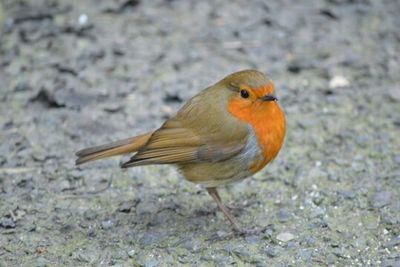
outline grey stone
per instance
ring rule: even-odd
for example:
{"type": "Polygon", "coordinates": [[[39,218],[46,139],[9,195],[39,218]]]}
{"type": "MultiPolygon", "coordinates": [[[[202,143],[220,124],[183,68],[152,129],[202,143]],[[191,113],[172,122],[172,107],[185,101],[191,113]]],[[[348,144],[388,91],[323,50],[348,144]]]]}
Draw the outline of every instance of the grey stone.
{"type": "Polygon", "coordinates": [[[101,224],[102,229],[107,230],[108,230],[113,227],[114,227],[115,223],[111,220],[105,220],[107,221],[102,221],[101,224]]]}
{"type": "Polygon", "coordinates": [[[87,236],[92,238],[96,236],[96,232],[95,228],[91,227],[87,230],[87,236]]]}
{"type": "Polygon", "coordinates": [[[344,197],[344,198],[349,199],[353,199],[357,196],[356,195],[353,191],[349,190],[338,190],[338,193],[344,197]]]}
{"type": "Polygon", "coordinates": [[[70,183],[69,181],[65,179],[65,180],[60,181],[60,182],[58,186],[61,191],[64,191],[70,189],[71,185],[70,187],[70,183]]]}
{"type": "Polygon", "coordinates": [[[386,214],[382,215],[382,222],[387,223],[385,224],[396,225],[400,223],[400,217],[398,218],[394,215],[396,214],[386,214]]]}
{"type": "Polygon", "coordinates": [[[299,244],[298,243],[293,241],[288,241],[286,247],[289,249],[295,249],[299,247],[299,244]]]}
{"type": "Polygon", "coordinates": [[[159,261],[155,260],[148,260],[150,261],[146,261],[144,264],[145,267],[154,267],[159,266],[159,261]]]}
{"type": "Polygon", "coordinates": [[[308,236],[310,237],[305,237],[305,238],[304,240],[306,245],[309,246],[313,246],[316,242],[315,238],[308,236]]]}
{"type": "Polygon", "coordinates": [[[130,258],[134,258],[136,254],[136,251],[134,250],[129,250],[128,253],[127,253],[130,258]]]}
{"type": "Polygon", "coordinates": [[[247,243],[252,244],[256,244],[260,243],[261,239],[261,236],[259,235],[248,235],[250,236],[246,236],[245,239],[247,243]]]}
{"type": "Polygon", "coordinates": [[[236,248],[232,250],[232,253],[242,261],[246,263],[250,263],[255,264],[261,261],[259,259],[254,255],[248,251],[247,250],[246,248],[236,248]]]}
{"type": "Polygon", "coordinates": [[[295,237],[294,235],[288,232],[283,232],[279,234],[278,234],[276,238],[278,238],[276,239],[283,242],[287,242],[294,239],[295,237]]]}
{"type": "Polygon", "coordinates": [[[7,229],[14,228],[16,227],[16,225],[14,221],[13,222],[12,218],[8,218],[4,217],[1,221],[0,224],[0,226],[7,229]]]}
{"type": "Polygon", "coordinates": [[[390,204],[391,198],[391,192],[387,191],[382,191],[384,192],[379,192],[374,195],[372,201],[372,206],[375,208],[381,208],[390,204]]]}
{"type": "Polygon", "coordinates": [[[398,88],[397,86],[393,88],[391,88],[387,91],[389,91],[388,95],[390,100],[392,100],[394,102],[400,102],[400,88],[398,88]]]}
{"type": "Polygon", "coordinates": [[[86,210],[85,210],[83,214],[84,218],[87,220],[92,220],[96,219],[98,215],[94,210],[90,209],[86,210]]]}
{"type": "Polygon", "coordinates": [[[198,240],[191,238],[187,239],[182,243],[182,245],[183,247],[188,250],[192,252],[198,252],[202,248],[201,244],[198,240]]]}
{"type": "Polygon", "coordinates": [[[275,257],[279,255],[279,252],[277,248],[273,247],[268,247],[265,251],[266,254],[270,257],[275,257]]]}
{"type": "Polygon", "coordinates": [[[162,240],[164,236],[164,235],[158,232],[145,232],[145,233],[142,237],[139,242],[144,246],[150,246],[156,244],[162,240]]]}
{"type": "Polygon", "coordinates": [[[340,258],[346,258],[345,253],[345,252],[342,248],[338,247],[334,247],[336,248],[333,248],[333,254],[336,256],[340,258]]]}
{"type": "Polygon", "coordinates": [[[385,246],[383,247],[390,248],[394,248],[392,247],[400,245],[400,236],[396,236],[398,237],[395,237],[391,240],[383,245],[385,246]]]}
{"type": "Polygon", "coordinates": [[[45,258],[41,257],[40,257],[36,259],[36,267],[44,267],[49,266],[48,262],[45,258]]]}
{"type": "Polygon", "coordinates": [[[117,209],[121,212],[129,213],[131,210],[135,208],[140,201],[140,199],[135,199],[133,200],[125,201],[121,203],[119,209],[117,209]]]}
{"type": "Polygon", "coordinates": [[[300,249],[298,253],[298,255],[301,259],[305,261],[309,261],[310,260],[312,256],[312,252],[308,249],[300,249]]]}
{"type": "Polygon", "coordinates": [[[395,155],[394,158],[394,160],[396,164],[400,164],[400,155],[395,155]]]}
{"type": "Polygon", "coordinates": [[[278,211],[277,216],[279,221],[282,222],[286,222],[290,220],[292,216],[291,215],[290,213],[285,210],[282,209],[278,211]]]}
{"type": "Polygon", "coordinates": [[[330,254],[326,256],[326,264],[331,265],[337,262],[337,258],[334,256],[336,255],[330,254]]]}

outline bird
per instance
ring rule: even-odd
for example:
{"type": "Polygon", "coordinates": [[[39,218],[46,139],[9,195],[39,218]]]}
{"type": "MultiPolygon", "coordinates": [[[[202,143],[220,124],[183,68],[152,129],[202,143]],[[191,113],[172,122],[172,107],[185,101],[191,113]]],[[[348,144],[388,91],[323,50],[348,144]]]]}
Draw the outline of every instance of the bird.
{"type": "Polygon", "coordinates": [[[230,223],[234,231],[241,233],[245,231],[221,200],[217,187],[242,180],[253,175],[262,169],[277,156],[284,142],[286,130],[286,120],[284,112],[278,102],[273,81],[265,74],[257,70],[248,69],[236,72],[229,75],[195,95],[172,117],[166,120],[158,129],[129,138],[98,146],[87,148],[77,152],[76,165],[114,156],[134,153],[129,160],[120,165],[125,168],[157,164],[168,164],[175,165],[187,180],[204,187],[230,223]]]}

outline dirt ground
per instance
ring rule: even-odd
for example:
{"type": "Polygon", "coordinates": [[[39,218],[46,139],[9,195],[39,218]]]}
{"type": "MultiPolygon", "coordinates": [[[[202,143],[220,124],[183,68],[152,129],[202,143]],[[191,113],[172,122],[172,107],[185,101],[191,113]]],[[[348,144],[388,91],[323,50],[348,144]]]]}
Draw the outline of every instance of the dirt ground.
{"type": "Polygon", "coordinates": [[[0,0],[0,7],[0,116],[0,266],[303,266],[400,266],[400,0],[221,1],[67,0],[52,1],[30,0],[0,0]],[[268,74],[275,81],[280,102],[287,114],[288,130],[284,147],[277,159],[260,173],[240,183],[220,189],[222,198],[233,207],[234,213],[242,225],[262,229],[258,235],[232,236],[229,225],[212,200],[202,188],[187,182],[171,166],[153,166],[122,170],[118,168],[121,157],[76,168],[74,152],[84,147],[131,136],[160,126],[164,119],[173,115],[188,98],[231,72],[253,67],[268,74]]]}

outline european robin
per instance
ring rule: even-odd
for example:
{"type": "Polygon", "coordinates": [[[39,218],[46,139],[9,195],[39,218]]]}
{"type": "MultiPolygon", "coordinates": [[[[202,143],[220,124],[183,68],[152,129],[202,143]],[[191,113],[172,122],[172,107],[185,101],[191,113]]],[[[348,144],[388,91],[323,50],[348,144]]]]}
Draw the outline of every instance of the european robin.
{"type": "Polygon", "coordinates": [[[77,165],[91,161],[122,154],[135,153],[129,160],[120,166],[124,168],[154,164],[172,164],[177,166],[187,180],[204,186],[235,230],[241,232],[240,226],[221,200],[216,187],[244,179],[259,171],[276,157],[283,143],[285,134],[285,116],[277,101],[273,82],[264,74],[255,70],[244,70],[230,75],[213,85],[205,89],[191,99],[179,110],[175,116],[165,121],[159,129],[130,138],[99,146],[83,149],[75,154],[79,157],[76,161],[77,165]]]}

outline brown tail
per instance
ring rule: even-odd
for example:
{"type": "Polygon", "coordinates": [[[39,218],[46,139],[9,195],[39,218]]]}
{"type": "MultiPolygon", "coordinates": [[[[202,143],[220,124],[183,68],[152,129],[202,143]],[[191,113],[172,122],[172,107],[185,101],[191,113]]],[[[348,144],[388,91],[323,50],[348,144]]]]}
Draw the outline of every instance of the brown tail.
{"type": "Polygon", "coordinates": [[[145,145],[151,136],[152,132],[144,134],[138,136],[121,140],[107,144],[94,147],[87,148],[76,152],[76,156],[79,156],[75,163],[77,165],[96,160],[109,157],[135,152],[145,145]]]}

